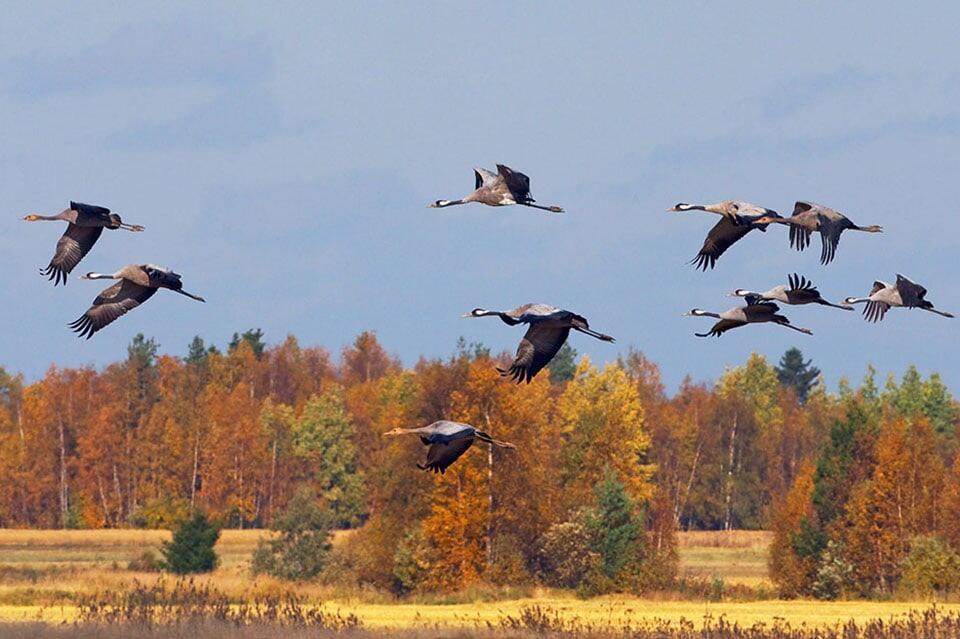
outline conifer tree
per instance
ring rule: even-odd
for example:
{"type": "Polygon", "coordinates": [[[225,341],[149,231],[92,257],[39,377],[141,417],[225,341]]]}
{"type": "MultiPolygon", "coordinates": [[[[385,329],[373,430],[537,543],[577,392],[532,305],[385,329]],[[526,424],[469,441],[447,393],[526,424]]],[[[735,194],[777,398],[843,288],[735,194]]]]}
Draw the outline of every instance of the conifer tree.
{"type": "Polygon", "coordinates": [[[219,561],[214,548],[220,536],[220,529],[210,522],[205,514],[198,511],[190,518],[182,522],[174,531],[172,540],[163,544],[161,550],[164,560],[164,568],[176,574],[186,574],[210,572],[215,569],[219,561]]]}
{"type": "Polygon", "coordinates": [[[566,341],[555,356],[547,366],[549,373],[550,382],[559,383],[569,381],[573,378],[576,371],[576,363],[577,351],[566,341]]]}
{"type": "Polygon", "coordinates": [[[264,333],[260,328],[245,330],[242,334],[234,333],[228,347],[228,352],[232,352],[239,346],[242,341],[249,344],[257,360],[262,358],[267,343],[263,342],[264,333]]]}
{"type": "Polygon", "coordinates": [[[798,399],[801,404],[805,403],[810,392],[817,383],[820,372],[818,368],[811,366],[812,360],[804,361],[802,352],[794,346],[785,352],[776,368],[777,375],[781,384],[794,388],[798,399]]]}
{"type": "Polygon", "coordinates": [[[599,553],[601,570],[608,579],[615,580],[626,566],[636,560],[636,546],[642,535],[642,526],[633,511],[633,504],[626,492],[624,485],[619,480],[615,471],[608,467],[604,471],[603,479],[595,486],[596,513],[591,522],[591,528],[596,540],[595,550],[599,553]]]}

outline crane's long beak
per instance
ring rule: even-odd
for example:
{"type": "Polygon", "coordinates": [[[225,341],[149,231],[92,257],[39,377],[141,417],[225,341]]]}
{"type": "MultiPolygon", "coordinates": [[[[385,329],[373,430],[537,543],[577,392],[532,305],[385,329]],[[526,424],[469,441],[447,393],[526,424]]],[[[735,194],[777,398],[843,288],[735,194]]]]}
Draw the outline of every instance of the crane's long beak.
{"type": "Polygon", "coordinates": [[[178,289],[175,291],[197,301],[203,302],[207,301],[204,298],[190,293],[180,289],[178,289]]]}
{"type": "Polygon", "coordinates": [[[130,231],[135,232],[141,232],[145,230],[145,227],[137,224],[132,224],[120,223],[120,228],[130,231]]]}

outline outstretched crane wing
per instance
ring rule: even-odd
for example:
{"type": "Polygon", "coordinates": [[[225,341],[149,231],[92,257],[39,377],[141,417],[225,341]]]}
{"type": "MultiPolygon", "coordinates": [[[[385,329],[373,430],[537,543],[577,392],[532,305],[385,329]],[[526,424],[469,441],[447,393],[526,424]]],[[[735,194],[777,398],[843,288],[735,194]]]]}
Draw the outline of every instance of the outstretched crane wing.
{"type": "Polygon", "coordinates": [[[529,383],[533,377],[549,363],[563,345],[569,335],[570,327],[550,322],[538,322],[530,326],[519,344],[515,358],[508,369],[497,369],[502,376],[509,376],[518,383],[525,382],[529,383]]]}
{"type": "Polygon", "coordinates": [[[80,336],[89,339],[98,331],[146,301],[155,293],[157,289],[142,286],[131,281],[124,279],[104,290],[94,301],[92,306],[80,317],[69,325],[80,336]]]}
{"type": "Polygon", "coordinates": [[[724,216],[709,232],[700,251],[691,262],[698,269],[705,271],[709,268],[713,269],[719,257],[731,246],[742,238],[754,228],[750,224],[738,223],[724,216]]]}
{"type": "Polygon", "coordinates": [[[497,169],[499,174],[504,180],[509,190],[517,203],[534,202],[530,192],[530,181],[528,176],[522,173],[513,170],[506,166],[501,164],[497,164],[497,169]]]}
{"type": "Polygon", "coordinates": [[[441,474],[470,448],[475,438],[471,437],[461,438],[446,442],[433,443],[428,450],[426,464],[417,464],[418,468],[441,474]]]}
{"type": "Polygon", "coordinates": [[[55,254],[46,268],[40,272],[56,285],[61,283],[66,284],[68,275],[91,249],[102,233],[103,227],[80,226],[70,223],[66,230],[57,243],[55,254]]]}
{"type": "Polygon", "coordinates": [[[705,337],[714,336],[718,337],[729,330],[746,325],[747,322],[740,320],[722,319],[715,323],[711,330],[706,333],[695,333],[696,336],[701,337],[705,337]]]}

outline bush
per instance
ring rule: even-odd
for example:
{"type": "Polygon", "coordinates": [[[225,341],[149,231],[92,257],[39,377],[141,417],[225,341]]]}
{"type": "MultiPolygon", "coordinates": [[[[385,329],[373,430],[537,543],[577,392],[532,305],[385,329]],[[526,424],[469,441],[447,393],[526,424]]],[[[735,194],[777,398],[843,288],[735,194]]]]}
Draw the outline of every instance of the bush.
{"type": "Polygon", "coordinates": [[[826,600],[834,600],[851,589],[853,582],[853,567],[845,558],[845,550],[843,546],[830,540],[823,551],[816,575],[816,579],[812,587],[813,594],[817,599],[826,600]]]}
{"type": "Polygon", "coordinates": [[[592,550],[593,539],[590,531],[581,517],[574,520],[553,525],[541,536],[537,555],[540,578],[548,585],[557,587],[578,588],[589,574],[598,570],[600,555],[592,550]]]}
{"type": "Polygon", "coordinates": [[[942,540],[936,537],[917,537],[912,542],[910,552],[902,564],[902,574],[899,586],[909,593],[926,596],[936,593],[954,592],[960,589],[960,556],[942,540]]]}
{"type": "Polygon", "coordinates": [[[280,534],[274,539],[261,539],[252,557],[252,573],[257,574],[267,574],[288,580],[303,581],[316,578],[323,569],[331,549],[330,538],[333,515],[327,510],[317,506],[315,493],[311,491],[298,491],[272,528],[280,534]]]}
{"type": "Polygon", "coordinates": [[[163,568],[177,574],[184,574],[210,572],[218,566],[218,560],[214,547],[220,535],[220,529],[210,522],[205,514],[199,511],[190,518],[182,522],[174,531],[172,541],[164,543],[161,550],[164,558],[163,568]]]}
{"type": "Polygon", "coordinates": [[[154,550],[148,549],[139,554],[137,557],[128,562],[126,570],[138,572],[160,572],[165,566],[154,550]]]}
{"type": "Polygon", "coordinates": [[[514,535],[507,533],[502,533],[494,536],[492,544],[492,564],[484,571],[484,578],[491,583],[500,586],[516,586],[529,585],[532,581],[527,559],[522,550],[521,541],[514,535]]]}
{"type": "Polygon", "coordinates": [[[430,565],[430,547],[421,527],[417,526],[412,532],[408,533],[398,545],[393,559],[393,574],[397,583],[397,590],[399,594],[405,594],[417,590],[426,578],[430,565]]]}

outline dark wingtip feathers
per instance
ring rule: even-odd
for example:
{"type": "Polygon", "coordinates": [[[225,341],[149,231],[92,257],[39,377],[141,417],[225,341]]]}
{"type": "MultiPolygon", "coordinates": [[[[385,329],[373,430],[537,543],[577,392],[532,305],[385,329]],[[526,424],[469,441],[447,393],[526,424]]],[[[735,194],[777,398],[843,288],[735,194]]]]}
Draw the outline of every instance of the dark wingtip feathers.
{"type": "Polygon", "coordinates": [[[499,367],[495,368],[502,377],[510,377],[510,379],[518,384],[526,382],[528,385],[531,381],[533,376],[529,372],[529,370],[516,366],[511,366],[511,369],[503,369],[499,367]]]}
{"type": "Polygon", "coordinates": [[[709,269],[714,269],[717,261],[717,257],[704,253],[698,253],[696,257],[687,264],[693,264],[697,270],[701,270],[705,272],[709,269]]]}
{"type": "Polygon", "coordinates": [[[56,267],[51,263],[45,268],[40,269],[40,274],[47,277],[48,281],[53,281],[55,286],[62,284],[66,285],[68,277],[66,272],[61,269],[56,267]]]}
{"type": "Polygon", "coordinates": [[[89,340],[95,333],[97,329],[93,326],[93,321],[85,314],[69,324],[68,325],[71,329],[78,334],[78,337],[84,337],[89,340]]]}

